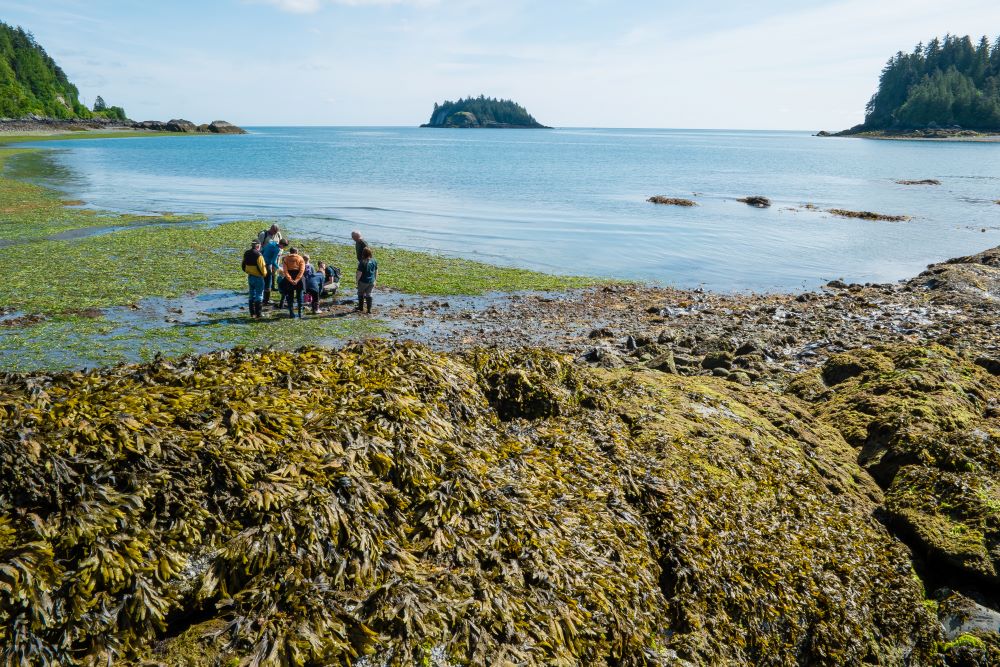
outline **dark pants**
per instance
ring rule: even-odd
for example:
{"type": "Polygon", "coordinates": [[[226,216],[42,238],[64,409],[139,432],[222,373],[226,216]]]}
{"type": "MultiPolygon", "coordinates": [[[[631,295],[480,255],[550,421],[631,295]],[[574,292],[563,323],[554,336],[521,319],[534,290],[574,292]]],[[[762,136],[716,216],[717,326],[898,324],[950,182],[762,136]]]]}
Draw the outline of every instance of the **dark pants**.
{"type": "Polygon", "coordinates": [[[299,316],[301,317],[303,302],[303,284],[301,280],[294,286],[287,281],[283,281],[284,289],[281,296],[288,301],[288,308],[290,316],[294,316],[293,305],[293,295],[296,302],[299,316]]]}
{"type": "Polygon", "coordinates": [[[316,291],[312,290],[306,290],[306,294],[310,295],[312,299],[311,307],[314,314],[319,310],[320,293],[316,291]]]}

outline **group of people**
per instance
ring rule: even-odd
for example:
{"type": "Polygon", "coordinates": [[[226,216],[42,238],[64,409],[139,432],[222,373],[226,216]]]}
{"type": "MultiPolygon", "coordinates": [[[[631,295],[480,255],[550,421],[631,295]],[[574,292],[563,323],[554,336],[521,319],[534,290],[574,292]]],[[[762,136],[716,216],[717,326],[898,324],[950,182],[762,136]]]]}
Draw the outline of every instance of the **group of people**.
{"type": "MultiPolygon", "coordinates": [[[[280,298],[276,307],[280,309],[287,303],[289,318],[297,317],[301,318],[304,299],[311,302],[313,314],[321,313],[320,298],[335,295],[339,286],[340,270],[324,261],[318,261],[314,267],[308,255],[303,254],[282,237],[277,224],[259,233],[243,256],[242,269],[247,274],[249,290],[249,310],[251,318],[262,318],[264,306],[269,305],[272,291],[278,291],[280,298]]],[[[358,264],[355,276],[358,290],[356,312],[371,312],[373,299],[372,294],[377,278],[378,266],[371,249],[358,230],[351,233],[354,242],[358,264]]]]}

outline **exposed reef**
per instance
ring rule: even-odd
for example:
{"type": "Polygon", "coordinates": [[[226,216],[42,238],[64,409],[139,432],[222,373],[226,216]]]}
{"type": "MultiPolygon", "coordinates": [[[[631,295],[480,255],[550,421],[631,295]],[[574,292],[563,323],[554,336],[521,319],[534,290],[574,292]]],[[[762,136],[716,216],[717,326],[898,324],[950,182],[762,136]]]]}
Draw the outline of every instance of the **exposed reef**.
{"type": "Polygon", "coordinates": [[[697,203],[689,199],[669,197],[661,195],[656,195],[647,199],[647,202],[662,205],[669,205],[687,207],[697,206],[697,203]]]}
{"type": "Polygon", "coordinates": [[[843,209],[829,209],[828,212],[834,215],[841,217],[853,218],[876,221],[900,222],[912,219],[905,215],[893,215],[867,211],[855,211],[843,209]]]}

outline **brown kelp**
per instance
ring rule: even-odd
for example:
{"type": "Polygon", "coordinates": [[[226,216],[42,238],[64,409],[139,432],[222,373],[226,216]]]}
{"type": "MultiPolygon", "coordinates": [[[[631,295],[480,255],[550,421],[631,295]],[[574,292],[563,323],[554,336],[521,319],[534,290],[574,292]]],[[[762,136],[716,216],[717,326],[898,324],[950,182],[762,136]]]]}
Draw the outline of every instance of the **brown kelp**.
{"type": "Polygon", "coordinates": [[[835,208],[833,209],[828,209],[828,212],[839,217],[853,218],[876,221],[898,222],[902,222],[911,220],[911,216],[886,214],[868,211],[857,211],[835,208]]]}
{"type": "Polygon", "coordinates": [[[907,552],[872,516],[882,492],[854,462],[854,451],[832,427],[813,424],[803,403],[712,378],[690,378],[656,372],[581,368],[560,355],[530,350],[437,354],[415,345],[373,341],[339,350],[226,352],[87,373],[8,375],[0,379],[0,654],[4,664],[71,665],[156,660],[165,664],[214,665],[428,664],[432,659],[468,665],[930,664],[940,635],[911,573],[907,552]]]}

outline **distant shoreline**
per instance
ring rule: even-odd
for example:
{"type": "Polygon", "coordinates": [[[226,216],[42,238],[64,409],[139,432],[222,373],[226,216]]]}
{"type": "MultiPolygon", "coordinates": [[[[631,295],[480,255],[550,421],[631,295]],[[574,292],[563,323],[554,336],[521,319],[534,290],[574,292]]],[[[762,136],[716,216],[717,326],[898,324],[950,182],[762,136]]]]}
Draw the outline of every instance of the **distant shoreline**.
{"type": "Polygon", "coordinates": [[[1000,133],[983,133],[966,130],[920,130],[901,132],[896,132],[880,130],[864,131],[856,131],[847,130],[835,133],[821,132],[814,135],[819,137],[856,138],[868,139],[937,142],[961,142],[984,143],[1000,143],[1000,133]]]}

